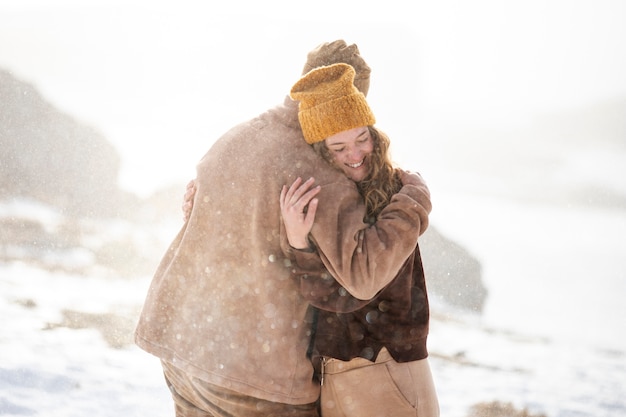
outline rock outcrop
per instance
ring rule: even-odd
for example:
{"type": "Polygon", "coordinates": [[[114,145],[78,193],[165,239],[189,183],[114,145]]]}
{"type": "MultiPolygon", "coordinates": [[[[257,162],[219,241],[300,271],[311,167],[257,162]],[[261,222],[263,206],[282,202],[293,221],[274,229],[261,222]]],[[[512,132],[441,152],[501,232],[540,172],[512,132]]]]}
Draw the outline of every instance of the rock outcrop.
{"type": "Polygon", "coordinates": [[[120,164],[120,158],[113,146],[95,129],[74,119],[60,111],[42,97],[34,87],[13,77],[9,72],[0,70],[0,148],[2,152],[0,160],[0,197],[17,196],[33,198],[60,208],[71,215],[88,216],[113,216],[123,203],[128,203],[132,197],[118,189],[117,180],[120,164]]]}

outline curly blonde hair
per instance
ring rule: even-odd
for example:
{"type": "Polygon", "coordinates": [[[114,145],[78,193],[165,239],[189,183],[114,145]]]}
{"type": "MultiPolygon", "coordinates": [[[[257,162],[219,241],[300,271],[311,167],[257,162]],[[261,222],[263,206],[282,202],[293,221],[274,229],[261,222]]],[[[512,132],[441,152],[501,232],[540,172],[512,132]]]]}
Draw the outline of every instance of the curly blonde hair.
{"type": "MultiPolygon", "coordinates": [[[[367,177],[363,180],[356,183],[359,191],[364,200],[366,207],[366,216],[363,220],[370,224],[374,223],[380,213],[391,201],[391,197],[399,191],[402,186],[402,184],[395,170],[389,154],[390,141],[387,135],[373,126],[369,126],[368,128],[373,141],[373,151],[370,157],[370,171],[367,177]]],[[[335,167],[334,159],[324,140],[313,144],[313,149],[327,161],[335,167]]]]}

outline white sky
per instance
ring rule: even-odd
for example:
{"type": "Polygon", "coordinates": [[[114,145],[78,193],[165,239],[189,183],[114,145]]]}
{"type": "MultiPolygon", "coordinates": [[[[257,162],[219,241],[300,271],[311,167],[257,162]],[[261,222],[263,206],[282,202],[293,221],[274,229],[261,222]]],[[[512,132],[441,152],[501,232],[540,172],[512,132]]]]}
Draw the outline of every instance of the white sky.
{"type": "Polygon", "coordinates": [[[231,126],[280,102],[299,75],[308,51],[321,42],[341,38],[357,43],[373,70],[369,100],[376,113],[379,125],[389,132],[407,132],[415,122],[421,126],[456,123],[491,126],[521,123],[539,113],[575,108],[626,95],[626,3],[622,0],[534,0],[519,2],[495,0],[393,1],[319,1],[312,3],[289,1],[206,2],[180,1],[58,1],[0,0],[0,67],[11,71],[20,79],[34,83],[50,102],[103,132],[123,154],[122,186],[145,193],[166,182],[185,180],[194,174],[195,163],[221,133],[231,126]]]}

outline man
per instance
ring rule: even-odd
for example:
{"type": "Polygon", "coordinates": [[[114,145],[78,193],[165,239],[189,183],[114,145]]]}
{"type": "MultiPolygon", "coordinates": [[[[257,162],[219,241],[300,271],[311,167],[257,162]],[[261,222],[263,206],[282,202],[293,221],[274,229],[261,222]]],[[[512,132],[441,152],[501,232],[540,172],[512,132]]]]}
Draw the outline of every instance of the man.
{"type": "MultiPolygon", "coordinates": [[[[308,305],[301,295],[298,281],[293,278],[293,249],[289,247],[280,216],[279,196],[282,185],[293,183],[297,175],[316,178],[320,199],[311,235],[326,266],[341,285],[358,299],[370,299],[393,279],[414,248],[421,230],[426,224],[430,204],[428,190],[417,175],[402,189],[390,215],[372,227],[364,223],[365,208],[353,181],[319,157],[305,141],[298,123],[298,104],[286,96],[284,103],[251,120],[234,127],[216,142],[198,164],[194,203],[189,218],[163,258],[154,276],[136,331],[136,344],[162,360],[165,376],[174,398],[177,416],[317,416],[318,383],[313,380],[313,366],[307,357],[310,329],[306,314],[308,305]],[[379,253],[385,248],[385,257],[369,257],[373,248],[379,253]]],[[[304,72],[320,66],[343,62],[353,66],[356,72],[354,84],[364,95],[368,91],[370,69],[360,55],[357,47],[340,40],[322,45],[309,53],[304,72]]]]}

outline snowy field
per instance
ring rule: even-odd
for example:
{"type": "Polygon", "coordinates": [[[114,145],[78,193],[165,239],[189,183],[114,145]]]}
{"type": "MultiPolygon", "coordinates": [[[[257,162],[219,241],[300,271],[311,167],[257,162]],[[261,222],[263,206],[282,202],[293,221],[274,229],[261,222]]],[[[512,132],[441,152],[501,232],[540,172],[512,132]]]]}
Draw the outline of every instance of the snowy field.
{"type": "MultiPolygon", "coordinates": [[[[483,262],[484,278],[490,294],[484,315],[476,316],[446,307],[431,294],[433,317],[429,342],[433,371],[441,402],[442,417],[465,417],[471,404],[501,400],[549,417],[620,417],[626,414],[625,386],[626,376],[626,310],[621,300],[625,293],[624,274],[626,263],[622,242],[626,231],[626,214],[622,211],[573,209],[570,213],[536,205],[524,205],[485,197],[457,195],[448,199],[440,194],[438,214],[432,220],[446,219],[444,231],[459,239],[468,238],[469,249],[483,262]],[[466,216],[493,220],[502,215],[519,219],[515,222],[493,222],[496,227],[479,227],[477,222],[466,222],[466,216]],[[579,228],[572,229],[572,224],[595,224],[579,238],[579,228]],[[523,231],[531,228],[543,230],[544,238],[523,231]],[[472,212],[454,210],[459,203],[472,212]]],[[[0,264],[0,314],[4,321],[0,335],[0,416],[82,417],[87,416],[173,416],[173,406],[156,359],[131,344],[131,332],[150,280],[149,275],[122,278],[93,265],[88,251],[76,249],[47,254],[36,263],[20,261],[16,249],[7,248],[4,255],[15,259],[0,264]]],[[[53,229],[59,221],[58,215],[27,202],[13,202],[0,205],[2,218],[18,216],[36,217],[53,229]]],[[[174,236],[172,224],[160,234],[174,236]]],[[[101,225],[110,231],[112,225],[101,225]]]]}

